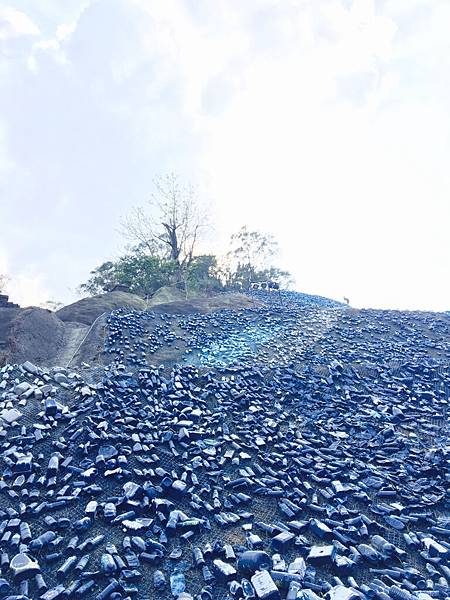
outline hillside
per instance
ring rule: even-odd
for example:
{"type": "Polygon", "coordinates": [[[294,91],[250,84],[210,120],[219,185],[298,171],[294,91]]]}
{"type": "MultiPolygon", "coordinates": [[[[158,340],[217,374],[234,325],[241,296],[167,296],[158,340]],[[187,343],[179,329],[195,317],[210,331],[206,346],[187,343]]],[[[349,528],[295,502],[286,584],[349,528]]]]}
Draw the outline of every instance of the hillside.
{"type": "Polygon", "coordinates": [[[162,288],[147,302],[137,295],[116,291],[82,299],[62,308],[54,313],[42,308],[32,307],[22,309],[15,305],[5,308],[0,305],[0,365],[7,363],[19,363],[28,360],[41,366],[65,366],[73,361],[77,353],[78,364],[82,359],[95,360],[99,359],[107,315],[116,309],[128,309],[142,311],[148,306],[158,313],[170,312],[183,314],[194,313],[204,313],[226,307],[237,309],[251,305],[254,301],[241,294],[222,294],[209,297],[181,298],[174,294],[173,288],[162,288]]]}
{"type": "Polygon", "coordinates": [[[140,310],[146,309],[146,303],[141,297],[128,293],[119,291],[115,291],[91,297],[87,297],[62,308],[56,312],[56,316],[64,322],[69,322],[80,323],[86,325],[91,325],[99,316],[105,312],[109,312],[121,307],[125,307],[140,310]]]}
{"type": "Polygon", "coordinates": [[[164,302],[143,310],[130,302],[110,307],[115,298],[101,298],[97,307],[82,301],[49,317],[83,334],[84,341],[76,354],[63,348],[71,369],[9,363],[0,370],[2,478],[0,487],[2,543],[12,565],[3,572],[12,593],[31,598],[201,598],[284,598],[351,600],[367,598],[421,600],[449,597],[450,474],[449,459],[450,319],[445,314],[353,309],[329,299],[304,294],[255,292],[252,296],[230,295],[164,302]],[[26,555],[24,568],[14,568],[20,537],[26,555]],[[52,594],[40,594],[35,574],[40,571],[52,594]]]}

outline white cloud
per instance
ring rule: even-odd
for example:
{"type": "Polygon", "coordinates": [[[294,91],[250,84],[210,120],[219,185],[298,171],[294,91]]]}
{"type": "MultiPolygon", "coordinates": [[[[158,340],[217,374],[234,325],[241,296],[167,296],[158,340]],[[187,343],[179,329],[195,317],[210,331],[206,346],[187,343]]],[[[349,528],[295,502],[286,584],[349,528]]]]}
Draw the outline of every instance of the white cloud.
{"type": "Polygon", "coordinates": [[[69,41],[76,30],[80,19],[83,13],[90,5],[90,0],[84,0],[79,5],[75,16],[71,15],[71,20],[57,25],[53,36],[46,38],[42,37],[38,41],[34,43],[27,61],[27,65],[31,71],[38,72],[39,68],[39,61],[42,53],[50,55],[56,63],[63,65],[67,64],[66,46],[69,41]]]}
{"type": "Polygon", "coordinates": [[[12,7],[4,5],[0,5],[0,41],[4,41],[21,36],[36,36],[40,34],[40,30],[32,20],[24,13],[12,7]]]}
{"type": "Polygon", "coordinates": [[[120,216],[148,197],[154,175],[172,169],[201,186],[215,200],[218,216],[217,243],[243,224],[275,232],[300,288],[337,297],[348,295],[355,304],[436,307],[443,301],[448,250],[444,228],[448,218],[449,92],[447,39],[448,1],[392,0],[377,4],[372,0],[216,0],[169,0],[162,2],[142,0],[99,0],[65,10],[60,2],[49,25],[36,20],[44,34],[35,40],[29,63],[34,74],[11,59],[0,107],[8,131],[15,131],[0,163],[16,166],[2,171],[8,205],[1,215],[11,223],[5,234],[11,253],[11,268],[27,275],[32,290],[47,286],[28,269],[29,257],[40,256],[39,270],[51,274],[48,285],[54,297],[64,299],[95,265],[116,252],[121,241],[115,232],[120,216]],[[13,206],[21,206],[20,220],[13,206]]]}
{"type": "MultiPolygon", "coordinates": [[[[0,186],[5,179],[9,172],[10,173],[14,166],[14,164],[9,154],[7,144],[6,125],[0,120],[0,186]]],[[[0,188],[0,194],[1,192],[1,186],[0,188]]]]}
{"type": "MultiPolygon", "coordinates": [[[[243,222],[274,231],[281,240],[288,267],[293,271],[299,288],[340,298],[347,294],[355,305],[366,306],[443,309],[449,297],[448,270],[438,258],[440,253],[450,259],[444,228],[449,216],[448,194],[449,180],[445,167],[450,129],[447,111],[440,107],[441,97],[423,101],[419,90],[405,90],[402,67],[395,62],[397,25],[391,18],[375,16],[372,2],[364,2],[365,11],[355,15],[356,2],[348,11],[339,3],[333,3],[336,13],[333,42],[322,43],[311,30],[303,46],[301,40],[281,57],[259,63],[248,72],[246,90],[232,102],[218,120],[209,120],[211,142],[204,157],[221,210],[220,221],[228,230],[237,229],[243,222]],[[342,94],[338,84],[342,77],[349,74],[360,76],[373,70],[376,77],[362,82],[364,93],[358,106],[351,102],[359,91],[352,85],[342,94]]],[[[415,60],[414,48],[409,47],[409,59],[415,60]]]]}
{"type": "Polygon", "coordinates": [[[8,261],[7,254],[5,250],[5,249],[0,246],[0,274],[3,275],[7,275],[8,273],[8,261]]]}
{"type": "Polygon", "coordinates": [[[10,300],[21,305],[21,306],[42,305],[51,297],[43,274],[38,271],[36,266],[30,266],[17,272],[13,272],[10,255],[4,247],[0,246],[0,275],[6,275],[7,279],[5,291],[10,296],[10,300]]]}
{"type": "Polygon", "coordinates": [[[50,294],[45,281],[46,278],[41,274],[30,270],[16,274],[9,282],[7,288],[11,301],[15,302],[24,307],[29,306],[36,306],[43,305],[46,301],[50,299],[50,294]]]}

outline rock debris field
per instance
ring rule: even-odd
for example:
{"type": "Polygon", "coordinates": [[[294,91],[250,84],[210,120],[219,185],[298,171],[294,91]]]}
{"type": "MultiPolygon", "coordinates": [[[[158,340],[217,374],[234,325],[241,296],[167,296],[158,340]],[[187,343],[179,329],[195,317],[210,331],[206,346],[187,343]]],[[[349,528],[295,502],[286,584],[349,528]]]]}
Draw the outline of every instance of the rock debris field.
{"type": "Polygon", "coordinates": [[[257,292],[254,307],[201,314],[160,314],[127,308],[113,311],[106,321],[102,365],[82,365],[79,369],[41,368],[29,362],[0,368],[1,467],[0,492],[0,598],[53,600],[62,598],[129,599],[240,599],[417,600],[450,599],[450,495],[448,417],[450,377],[450,317],[440,314],[352,309],[324,298],[289,292],[280,296],[257,292]]]}

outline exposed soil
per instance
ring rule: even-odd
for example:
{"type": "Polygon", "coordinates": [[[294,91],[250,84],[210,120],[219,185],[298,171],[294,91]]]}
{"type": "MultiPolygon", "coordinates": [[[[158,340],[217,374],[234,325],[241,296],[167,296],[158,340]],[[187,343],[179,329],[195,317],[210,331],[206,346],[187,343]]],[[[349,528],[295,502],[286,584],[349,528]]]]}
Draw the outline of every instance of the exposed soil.
{"type": "Polygon", "coordinates": [[[30,360],[38,364],[45,364],[52,359],[61,349],[64,343],[64,335],[65,327],[63,322],[53,313],[41,308],[32,307],[23,309],[17,309],[11,319],[5,319],[3,327],[0,331],[0,338],[3,343],[3,362],[18,363],[30,360]]]}
{"type": "Polygon", "coordinates": [[[201,297],[183,300],[178,300],[167,303],[163,303],[152,306],[148,309],[159,314],[163,313],[185,315],[187,314],[198,313],[206,314],[221,309],[227,309],[238,310],[262,304],[246,295],[235,293],[222,293],[208,297],[201,297]]]}
{"type": "Polygon", "coordinates": [[[86,325],[81,326],[76,323],[66,323],[65,328],[63,342],[61,347],[53,360],[47,362],[47,366],[61,366],[65,367],[69,365],[87,333],[90,327],[86,325]]]}
{"type": "Polygon", "coordinates": [[[120,307],[128,307],[143,311],[146,307],[146,302],[138,296],[124,292],[116,291],[97,296],[82,299],[59,310],[55,313],[62,321],[87,325],[91,325],[102,313],[111,311],[120,307]]]}

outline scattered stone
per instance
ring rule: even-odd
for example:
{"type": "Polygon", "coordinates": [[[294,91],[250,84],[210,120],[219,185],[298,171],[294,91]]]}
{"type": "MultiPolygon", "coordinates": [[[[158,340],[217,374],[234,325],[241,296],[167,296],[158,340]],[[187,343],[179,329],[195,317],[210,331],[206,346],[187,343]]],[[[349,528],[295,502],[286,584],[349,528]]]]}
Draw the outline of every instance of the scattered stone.
{"type": "Polygon", "coordinates": [[[92,369],[87,379],[63,369],[48,372],[10,365],[0,369],[2,431],[0,441],[2,476],[0,480],[0,565],[6,584],[0,580],[0,594],[31,598],[120,598],[173,597],[206,600],[231,594],[234,598],[355,600],[361,598],[424,600],[448,598],[450,537],[447,411],[450,371],[447,362],[450,321],[415,314],[380,311],[353,311],[334,302],[289,293],[247,310],[185,315],[117,310],[109,316],[104,354],[112,363],[103,369],[92,369]],[[167,367],[149,365],[149,358],[174,346],[180,344],[180,359],[167,367]],[[16,410],[17,401],[23,402],[20,427],[9,427],[2,414],[16,410]]]}
{"type": "Polygon", "coordinates": [[[24,369],[30,373],[36,375],[39,373],[39,368],[35,365],[30,362],[31,361],[27,361],[22,364],[23,369],[24,369]]]}
{"type": "Polygon", "coordinates": [[[0,418],[5,422],[9,424],[12,424],[16,422],[23,416],[21,412],[16,409],[12,408],[13,409],[3,409],[0,413],[0,418]]]}
{"type": "Polygon", "coordinates": [[[14,556],[11,561],[9,566],[12,572],[13,576],[16,581],[20,581],[24,579],[29,579],[35,576],[40,573],[40,569],[38,563],[34,560],[24,553],[19,553],[14,556]]]}

